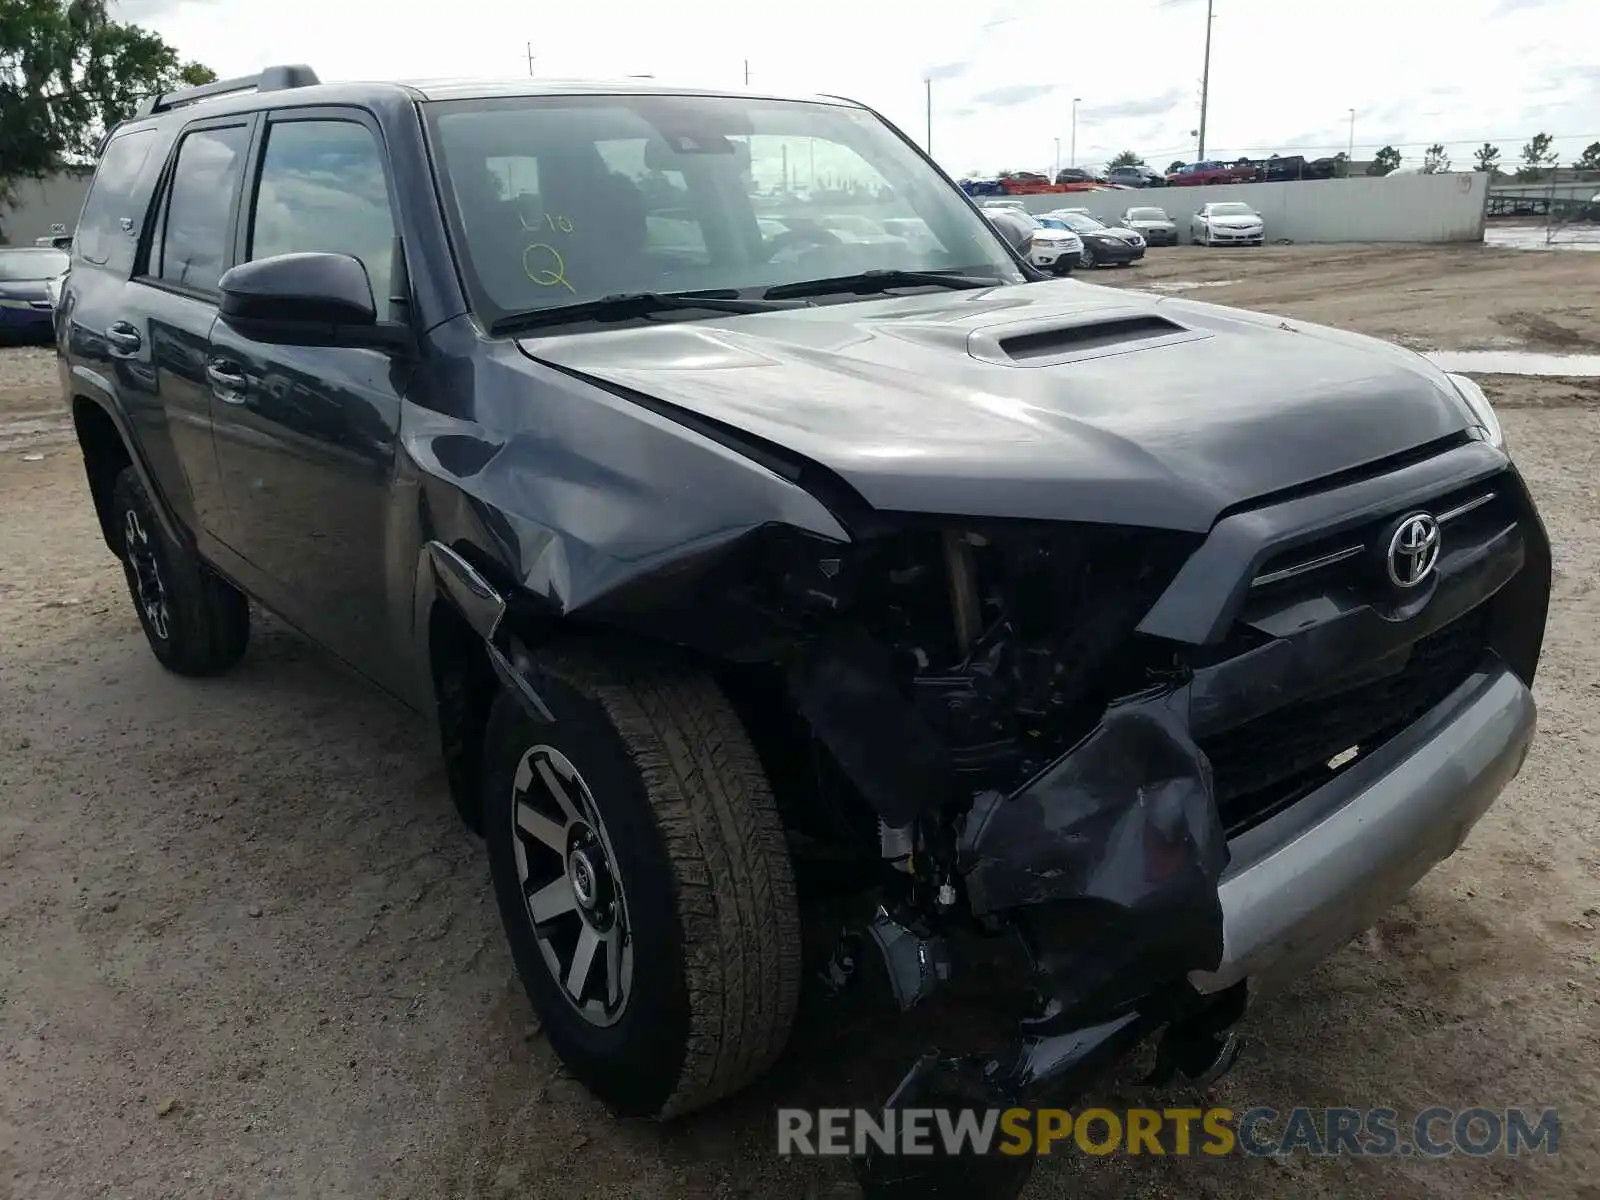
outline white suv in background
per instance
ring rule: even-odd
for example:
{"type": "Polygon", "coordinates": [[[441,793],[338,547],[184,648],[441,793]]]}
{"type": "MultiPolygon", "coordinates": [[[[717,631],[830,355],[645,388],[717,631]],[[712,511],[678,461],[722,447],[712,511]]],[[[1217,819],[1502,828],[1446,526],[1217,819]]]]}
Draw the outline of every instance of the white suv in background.
{"type": "Polygon", "coordinates": [[[1206,202],[1190,220],[1190,241],[1200,245],[1240,244],[1259,245],[1264,244],[1264,222],[1260,214],[1246,203],[1237,201],[1206,202]]]}
{"type": "Polygon", "coordinates": [[[1069,274],[1079,263],[1084,245],[1079,235],[1070,228],[1047,226],[1037,217],[1023,210],[1007,208],[982,208],[981,212],[995,227],[1004,239],[1036,269],[1053,274],[1069,274]]]}

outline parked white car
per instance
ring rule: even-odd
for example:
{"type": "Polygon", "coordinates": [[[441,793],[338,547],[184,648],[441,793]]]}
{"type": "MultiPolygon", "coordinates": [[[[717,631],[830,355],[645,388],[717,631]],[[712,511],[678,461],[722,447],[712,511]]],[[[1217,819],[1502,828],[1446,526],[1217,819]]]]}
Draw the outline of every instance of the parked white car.
{"type": "Polygon", "coordinates": [[[1264,241],[1264,221],[1260,214],[1246,203],[1236,201],[1208,202],[1190,218],[1190,241],[1200,245],[1243,244],[1262,245],[1264,241]]]}

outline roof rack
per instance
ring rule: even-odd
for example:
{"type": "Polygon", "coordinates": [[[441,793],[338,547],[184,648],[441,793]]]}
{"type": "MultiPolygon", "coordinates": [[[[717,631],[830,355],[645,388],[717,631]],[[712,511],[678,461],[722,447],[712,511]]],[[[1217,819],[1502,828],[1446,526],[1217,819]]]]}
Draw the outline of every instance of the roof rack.
{"type": "Polygon", "coordinates": [[[146,98],[137,109],[136,117],[144,117],[214,98],[249,91],[264,93],[319,85],[320,80],[311,67],[302,64],[271,66],[254,75],[219,81],[165,94],[159,94],[146,98]]]}

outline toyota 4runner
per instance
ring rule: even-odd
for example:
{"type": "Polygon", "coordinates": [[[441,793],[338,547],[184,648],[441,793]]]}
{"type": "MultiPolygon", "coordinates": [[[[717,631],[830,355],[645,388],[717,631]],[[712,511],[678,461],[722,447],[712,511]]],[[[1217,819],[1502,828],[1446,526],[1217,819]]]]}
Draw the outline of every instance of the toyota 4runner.
{"type": "Polygon", "coordinates": [[[1163,1069],[1203,1080],[1228,1065],[1248,992],[1303,967],[1367,926],[1461,840],[1523,764],[1551,576],[1547,536],[1481,390],[1396,346],[1276,317],[1044,278],[1016,256],[947,177],[901,133],[861,104],[656,85],[326,84],[293,66],[157,99],[105,139],[56,315],[60,368],[100,525],[156,658],[185,676],[224,672],[245,654],[252,600],[436,722],[454,804],[486,841],[491,876],[517,967],[557,1054],[613,1110],[664,1117],[689,1112],[747,1084],[783,1051],[803,981],[797,884],[821,861],[854,914],[827,933],[814,973],[824,990],[875,980],[910,1008],[962,967],[976,938],[1015,956],[1011,986],[1031,1005],[1013,1044],[969,1058],[922,1057],[894,1097],[1070,1095],[1143,1039],[1159,1034],[1163,1069]],[[866,219],[884,236],[839,236],[866,219]]]}

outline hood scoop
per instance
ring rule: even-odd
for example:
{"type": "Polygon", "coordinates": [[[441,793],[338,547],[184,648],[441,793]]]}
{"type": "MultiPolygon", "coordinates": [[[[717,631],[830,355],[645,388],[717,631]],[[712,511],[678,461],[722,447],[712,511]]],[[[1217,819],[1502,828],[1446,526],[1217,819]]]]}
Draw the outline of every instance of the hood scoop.
{"type": "Polygon", "coordinates": [[[1036,318],[1029,321],[991,326],[974,331],[968,338],[968,351],[975,359],[996,365],[1030,367],[1051,366],[1208,338],[1211,334],[1142,308],[1125,308],[1072,317],[1036,318]]]}

